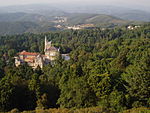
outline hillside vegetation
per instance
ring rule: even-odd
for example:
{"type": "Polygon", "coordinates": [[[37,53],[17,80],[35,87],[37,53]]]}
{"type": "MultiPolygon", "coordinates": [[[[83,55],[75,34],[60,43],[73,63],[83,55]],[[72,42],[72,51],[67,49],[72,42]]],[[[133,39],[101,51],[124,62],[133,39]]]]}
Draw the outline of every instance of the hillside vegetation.
{"type": "Polygon", "coordinates": [[[30,13],[0,13],[0,35],[2,35],[9,34],[7,35],[14,34],[21,34],[29,32],[35,33],[39,33],[51,31],[63,30],[67,28],[64,26],[71,26],[85,24],[94,24],[95,27],[99,27],[112,28],[112,27],[125,25],[132,24],[132,23],[136,24],[138,22],[132,22],[120,19],[112,16],[101,14],[88,14],[84,13],[84,14],[77,13],[73,13],[69,14],[69,13],[62,14],[62,17],[67,18],[67,21],[58,23],[53,22],[57,20],[55,16],[50,13],[46,15],[30,13]],[[61,24],[62,28],[59,28],[61,29],[54,27],[61,24]]]}
{"type": "MultiPolygon", "coordinates": [[[[19,111],[18,109],[14,109],[7,113],[116,113],[116,111],[111,110],[107,108],[97,107],[91,107],[89,108],[76,109],[72,110],[74,109],[65,109],[67,108],[62,109],[58,108],[60,109],[45,109],[47,110],[39,109],[31,111],[27,111],[19,112],[19,111]]],[[[149,113],[150,111],[150,109],[142,107],[140,108],[136,108],[128,110],[126,110],[119,113],[149,113]]]]}
{"type": "MultiPolygon", "coordinates": [[[[27,21],[33,22],[42,21],[47,21],[47,18],[45,16],[37,14],[23,13],[4,13],[0,14],[0,22],[16,22],[20,21],[18,22],[27,21]]],[[[50,17],[49,20],[51,19],[50,17]]]]}
{"type": "Polygon", "coordinates": [[[5,112],[11,111],[14,112],[18,110],[22,112],[24,111],[28,111],[40,113],[45,112],[62,112],[66,113],[73,112],[77,113],[97,112],[115,113],[124,111],[126,113],[130,112],[137,113],[139,110],[143,113],[149,112],[150,102],[150,31],[150,24],[147,24],[133,30],[130,30],[122,27],[111,29],[102,30],[99,28],[87,30],[69,30],[58,32],[52,32],[37,34],[26,33],[21,35],[0,36],[0,111],[5,112]],[[44,37],[47,36],[48,40],[52,40],[54,46],[59,47],[62,54],[69,53],[71,59],[67,62],[59,56],[54,65],[45,65],[43,69],[38,68],[34,70],[26,64],[16,67],[14,63],[14,56],[16,56],[18,52],[25,50],[31,52],[35,52],[44,53],[44,37]]]}
{"type": "Polygon", "coordinates": [[[128,21],[123,20],[112,16],[101,14],[92,14],[80,13],[82,14],[78,13],[79,14],[75,13],[77,14],[72,14],[68,16],[68,23],[72,25],[81,24],[94,24],[99,26],[103,26],[104,28],[104,25],[113,25],[111,24],[116,25],[123,25],[131,23],[128,21]]]}

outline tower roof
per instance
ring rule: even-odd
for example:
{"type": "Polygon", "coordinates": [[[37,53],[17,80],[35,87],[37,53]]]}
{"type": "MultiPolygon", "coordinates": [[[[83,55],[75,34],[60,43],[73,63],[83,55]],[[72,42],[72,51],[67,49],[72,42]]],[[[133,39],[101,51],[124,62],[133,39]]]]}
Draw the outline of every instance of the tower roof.
{"type": "Polygon", "coordinates": [[[57,51],[59,50],[55,47],[51,47],[46,50],[50,51],[57,51]]]}

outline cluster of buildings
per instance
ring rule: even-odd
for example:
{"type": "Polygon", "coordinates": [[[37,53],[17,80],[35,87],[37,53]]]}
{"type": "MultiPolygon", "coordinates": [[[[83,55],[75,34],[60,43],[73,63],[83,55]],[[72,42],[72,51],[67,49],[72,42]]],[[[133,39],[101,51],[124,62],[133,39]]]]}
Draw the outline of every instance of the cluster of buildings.
{"type": "Polygon", "coordinates": [[[131,25],[127,27],[127,29],[132,30],[139,28],[141,27],[139,26],[131,26],[131,25]]]}
{"type": "Polygon", "coordinates": [[[76,25],[72,26],[67,26],[67,29],[71,29],[76,30],[88,28],[93,28],[94,26],[94,24],[80,24],[82,25],[78,25],[74,26],[76,25]]]}
{"type": "Polygon", "coordinates": [[[58,23],[63,23],[67,22],[67,17],[55,17],[55,20],[51,22],[58,23]]]}
{"type": "MultiPolygon", "coordinates": [[[[17,54],[19,55],[13,58],[15,58],[15,64],[18,68],[18,66],[23,64],[26,63],[34,69],[35,69],[39,66],[41,68],[43,68],[44,65],[52,63],[53,61],[57,59],[57,58],[60,54],[60,49],[53,46],[52,47],[52,42],[50,42],[52,41],[48,42],[46,36],[45,39],[45,47],[44,51],[45,53],[44,55],[39,53],[35,53],[31,52],[23,51],[17,54]]],[[[70,59],[69,55],[65,54],[61,54],[61,55],[65,60],[69,60],[70,59]]]]}
{"type": "Polygon", "coordinates": [[[83,24],[79,25],[69,26],[62,25],[58,24],[60,25],[53,26],[60,29],[67,29],[78,30],[82,29],[91,28],[95,27],[94,24],[83,24]]]}

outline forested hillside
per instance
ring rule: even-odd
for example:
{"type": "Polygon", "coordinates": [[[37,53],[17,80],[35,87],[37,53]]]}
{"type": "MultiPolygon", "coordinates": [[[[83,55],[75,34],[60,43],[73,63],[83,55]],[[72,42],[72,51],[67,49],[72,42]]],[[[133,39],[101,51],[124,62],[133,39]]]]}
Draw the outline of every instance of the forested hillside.
{"type": "Polygon", "coordinates": [[[119,5],[124,5],[122,4],[118,4],[119,6],[113,6],[113,4],[108,5],[100,4],[95,4],[95,2],[91,3],[93,4],[86,4],[86,6],[84,2],[84,4],[68,4],[64,3],[56,4],[39,4],[23,5],[19,6],[19,5],[14,6],[0,7],[0,13],[13,13],[20,12],[29,13],[38,14],[46,16],[50,15],[51,16],[63,16],[67,14],[68,13],[80,13],[99,14],[103,14],[113,16],[120,18],[124,20],[137,21],[150,22],[150,12],[149,7],[146,11],[146,7],[136,7],[135,3],[134,6],[135,7],[130,7],[130,9],[127,5],[127,7],[121,6],[119,5]]]}
{"type": "Polygon", "coordinates": [[[63,111],[65,113],[69,112],[70,107],[75,112],[75,108],[82,112],[90,111],[111,113],[122,112],[125,110],[133,108],[132,110],[136,112],[139,107],[144,107],[143,112],[147,113],[150,106],[150,36],[150,23],[134,30],[130,30],[123,27],[122,28],[118,28],[102,30],[99,28],[88,30],[76,30],[78,31],[69,30],[58,32],[52,32],[37,34],[32,34],[28,33],[20,35],[4,36],[0,36],[0,109],[2,112],[11,110],[15,108],[21,111],[25,111],[38,109],[61,108],[59,112],[63,111]],[[53,42],[55,46],[61,48],[61,53],[69,53],[71,59],[68,61],[64,61],[61,57],[56,60],[54,65],[47,65],[42,69],[38,68],[34,70],[26,64],[19,67],[15,67],[13,57],[19,52],[23,50],[31,52],[38,52],[43,53],[45,34],[53,42]]]}
{"type": "Polygon", "coordinates": [[[62,16],[57,15],[57,16],[50,13],[46,15],[42,14],[30,13],[22,13],[18,12],[16,13],[0,13],[0,35],[8,35],[17,34],[21,34],[29,32],[34,33],[41,33],[45,32],[62,30],[67,29],[67,26],[81,25],[86,24],[93,24],[94,27],[111,28],[117,26],[121,26],[130,24],[135,23],[135,24],[139,24],[142,22],[138,22],[123,20],[122,19],[107,15],[102,14],[98,14],[76,13],[62,13],[62,16]],[[55,27],[57,26],[62,26],[59,28],[55,27]]]}
{"type": "Polygon", "coordinates": [[[120,25],[126,25],[130,23],[134,23],[133,22],[124,20],[119,18],[116,18],[116,17],[103,14],[96,14],[80,13],[71,13],[73,14],[68,14],[67,18],[68,16],[68,19],[67,24],[71,25],[86,24],[94,24],[94,25],[103,27],[107,25],[107,26],[111,26],[111,25],[115,26],[120,25]]]}

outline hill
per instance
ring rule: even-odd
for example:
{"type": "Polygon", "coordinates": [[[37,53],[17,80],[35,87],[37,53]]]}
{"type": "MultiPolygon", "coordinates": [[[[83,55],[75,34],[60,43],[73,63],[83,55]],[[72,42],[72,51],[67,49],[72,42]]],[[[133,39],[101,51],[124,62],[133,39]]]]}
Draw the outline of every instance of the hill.
{"type": "Polygon", "coordinates": [[[72,26],[88,24],[92,24],[95,26],[93,27],[111,28],[117,26],[133,24],[139,24],[144,23],[139,21],[143,21],[147,22],[150,21],[150,17],[148,12],[135,10],[134,11],[129,9],[117,7],[107,6],[79,6],[79,7],[71,5],[70,7],[62,5],[55,6],[49,5],[50,4],[46,5],[45,4],[43,5],[26,5],[16,6],[0,7],[0,27],[1,25],[0,31],[0,35],[21,33],[30,32],[37,33],[53,31],[59,30],[63,30],[67,28],[67,26],[72,26]],[[136,21],[138,20],[139,22],[136,21]]]}
{"type": "Polygon", "coordinates": [[[50,15],[46,16],[38,14],[28,13],[24,13],[21,12],[17,13],[4,13],[0,14],[0,24],[1,28],[0,29],[0,33],[1,35],[10,34],[16,34],[28,32],[38,33],[52,31],[58,30],[62,30],[66,28],[67,25],[71,26],[83,24],[92,24],[97,27],[112,27],[120,25],[125,25],[130,23],[130,21],[126,21],[112,16],[102,14],[98,14],[76,13],[66,13],[65,15],[61,16],[54,16],[50,15]],[[64,26],[60,28],[54,27],[58,25],[64,26]]]}
{"type": "Polygon", "coordinates": [[[150,22],[150,14],[149,10],[143,10],[136,8],[137,9],[132,8],[122,7],[107,5],[92,5],[94,4],[84,6],[86,5],[69,4],[65,4],[62,3],[58,4],[40,4],[22,5],[18,6],[14,6],[0,7],[0,13],[11,13],[22,12],[27,13],[38,14],[46,16],[65,16],[69,13],[82,13],[99,14],[104,14],[118,17],[119,18],[126,20],[127,19],[133,21],[143,21],[150,22]]]}
{"type": "Polygon", "coordinates": [[[68,16],[68,23],[71,24],[93,24],[97,26],[102,26],[105,27],[103,26],[113,25],[111,24],[116,25],[121,25],[129,23],[129,21],[126,21],[122,19],[107,15],[101,14],[95,14],[79,13],[74,13],[76,14],[72,14],[68,16]]]}
{"type": "MultiPolygon", "coordinates": [[[[27,13],[20,12],[16,13],[1,13],[0,16],[0,22],[11,22],[22,21],[20,22],[25,21],[35,22],[40,21],[47,21],[47,18],[45,16],[38,14],[33,14],[27,13]]],[[[49,19],[51,19],[50,17],[49,19]]]]}
{"type": "Polygon", "coordinates": [[[21,34],[26,32],[30,30],[28,29],[34,29],[38,27],[39,27],[39,25],[35,23],[31,22],[0,22],[0,27],[1,25],[0,29],[0,33],[1,35],[5,35],[8,34],[6,35],[11,34],[21,34]]]}
{"type": "Polygon", "coordinates": [[[12,6],[0,7],[0,13],[12,13],[21,12],[33,14],[37,14],[49,16],[49,15],[52,16],[61,16],[66,14],[66,12],[63,12],[65,11],[59,9],[59,8],[52,6],[54,5],[44,4],[42,5],[38,4],[33,4],[29,5],[22,5],[12,6]]]}
{"type": "Polygon", "coordinates": [[[99,14],[104,14],[114,16],[125,20],[127,19],[131,21],[139,21],[150,22],[150,11],[149,13],[146,9],[145,11],[143,10],[136,9],[123,7],[114,6],[106,5],[85,5],[87,6],[83,5],[75,5],[67,6],[67,5],[64,7],[62,7],[62,11],[63,10],[70,13],[89,13],[94,14],[92,13],[96,14],[94,13],[99,14]]]}
{"type": "Polygon", "coordinates": [[[122,13],[114,14],[114,16],[122,18],[122,19],[136,21],[134,20],[139,21],[150,22],[150,13],[148,12],[136,10],[132,10],[127,12],[122,13]]]}

